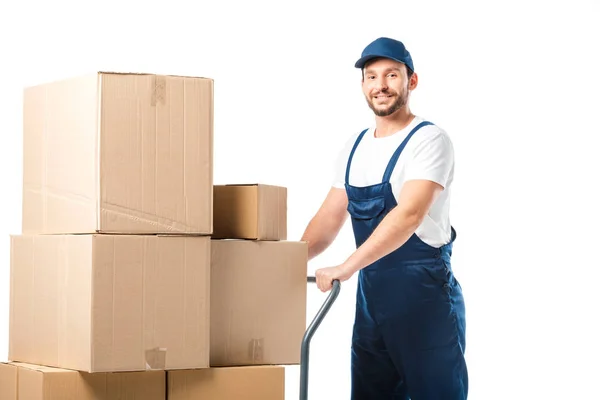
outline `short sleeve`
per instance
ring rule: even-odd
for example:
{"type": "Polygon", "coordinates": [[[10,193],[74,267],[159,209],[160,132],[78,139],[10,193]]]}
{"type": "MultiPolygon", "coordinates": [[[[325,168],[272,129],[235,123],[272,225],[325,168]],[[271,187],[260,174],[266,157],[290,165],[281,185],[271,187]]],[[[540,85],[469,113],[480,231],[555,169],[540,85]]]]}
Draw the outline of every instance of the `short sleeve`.
{"type": "Polygon", "coordinates": [[[452,175],[454,166],[454,153],[453,146],[448,136],[442,133],[439,133],[418,143],[413,150],[412,158],[407,165],[405,177],[405,181],[418,179],[429,180],[437,183],[446,188],[452,175]]]}
{"type": "Polygon", "coordinates": [[[345,178],[347,165],[349,156],[356,141],[358,137],[358,134],[354,134],[346,141],[342,148],[338,153],[334,159],[332,167],[333,169],[333,173],[332,186],[338,188],[345,188],[345,178]]]}
{"type": "Polygon", "coordinates": [[[345,186],[346,160],[347,161],[348,153],[346,148],[344,148],[340,151],[339,151],[333,162],[333,175],[332,186],[336,188],[344,188],[345,186]]]}

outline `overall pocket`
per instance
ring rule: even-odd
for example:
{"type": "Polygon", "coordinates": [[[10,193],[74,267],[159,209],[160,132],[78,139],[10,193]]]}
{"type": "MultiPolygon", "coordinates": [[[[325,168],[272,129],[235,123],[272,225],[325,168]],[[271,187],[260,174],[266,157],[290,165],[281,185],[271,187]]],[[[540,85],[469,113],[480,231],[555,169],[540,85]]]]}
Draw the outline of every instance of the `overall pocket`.
{"type": "Polygon", "coordinates": [[[449,289],[452,279],[452,272],[446,263],[442,258],[438,258],[431,263],[424,264],[422,267],[424,270],[433,281],[446,289],[449,289]]]}
{"type": "Polygon", "coordinates": [[[360,220],[367,220],[374,219],[380,216],[385,210],[385,196],[379,196],[374,198],[366,199],[349,199],[347,210],[351,216],[355,219],[360,220]]]}

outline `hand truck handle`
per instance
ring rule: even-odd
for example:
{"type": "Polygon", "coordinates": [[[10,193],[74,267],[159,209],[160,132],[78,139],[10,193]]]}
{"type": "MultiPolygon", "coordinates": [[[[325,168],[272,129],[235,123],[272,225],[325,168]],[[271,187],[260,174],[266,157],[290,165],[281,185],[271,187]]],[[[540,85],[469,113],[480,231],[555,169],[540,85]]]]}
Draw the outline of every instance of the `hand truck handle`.
{"type": "MultiPolygon", "coordinates": [[[[340,284],[339,280],[334,280],[330,293],[304,334],[301,348],[300,381],[300,400],[307,400],[308,396],[308,374],[309,350],[310,340],[321,323],[338,296],[340,291],[340,284]]],[[[310,276],[306,279],[308,283],[316,283],[316,278],[310,276]]]]}

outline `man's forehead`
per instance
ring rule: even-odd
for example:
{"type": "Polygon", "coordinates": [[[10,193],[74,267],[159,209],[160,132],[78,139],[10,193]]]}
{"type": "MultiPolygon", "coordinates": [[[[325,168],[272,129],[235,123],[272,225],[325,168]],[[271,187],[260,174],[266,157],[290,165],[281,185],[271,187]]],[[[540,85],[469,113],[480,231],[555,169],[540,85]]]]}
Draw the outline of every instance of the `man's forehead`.
{"type": "Polygon", "coordinates": [[[404,68],[404,64],[393,60],[387,59],[379,59],[373,61],[365,66],[365,72],[372,72],[386,70],[396,70],[400,71],[404,68]]]}

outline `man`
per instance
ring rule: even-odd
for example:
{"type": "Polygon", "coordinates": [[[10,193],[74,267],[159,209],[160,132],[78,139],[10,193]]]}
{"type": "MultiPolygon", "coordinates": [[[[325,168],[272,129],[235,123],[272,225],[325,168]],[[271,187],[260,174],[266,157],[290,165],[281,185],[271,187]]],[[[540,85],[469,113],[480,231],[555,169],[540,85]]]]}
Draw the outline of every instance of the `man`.
{"type": "Polygon", "coordinates": [[[418,81],[411,56],[402,42],[388,38],[379,38],[368,45],[355,65],[362,70],[362,88],[366,99],[375,116],[375,126],[352,136],[341,153],[333,186],[320,208],[307,226],[303,239],[309,243],[309,259],[313,259],[331,244],[350,214],[357,249],[342,265],[316,270],[317,286],[324,292],[331,289],[333,280],[346,281],[358,272],[355,322],[353,330],[351,360],[352,399],[359,400],[463,400],[467,398],[468,376],[464,355],[465,347],[465,309],[462,290],[451,269],[452,245],[457,234],[449,222],[449,200],[454,171],[454,158],[452,142],[444,130],[412,114],[408,104],[410,94],[417,86],[418,81]]]}

